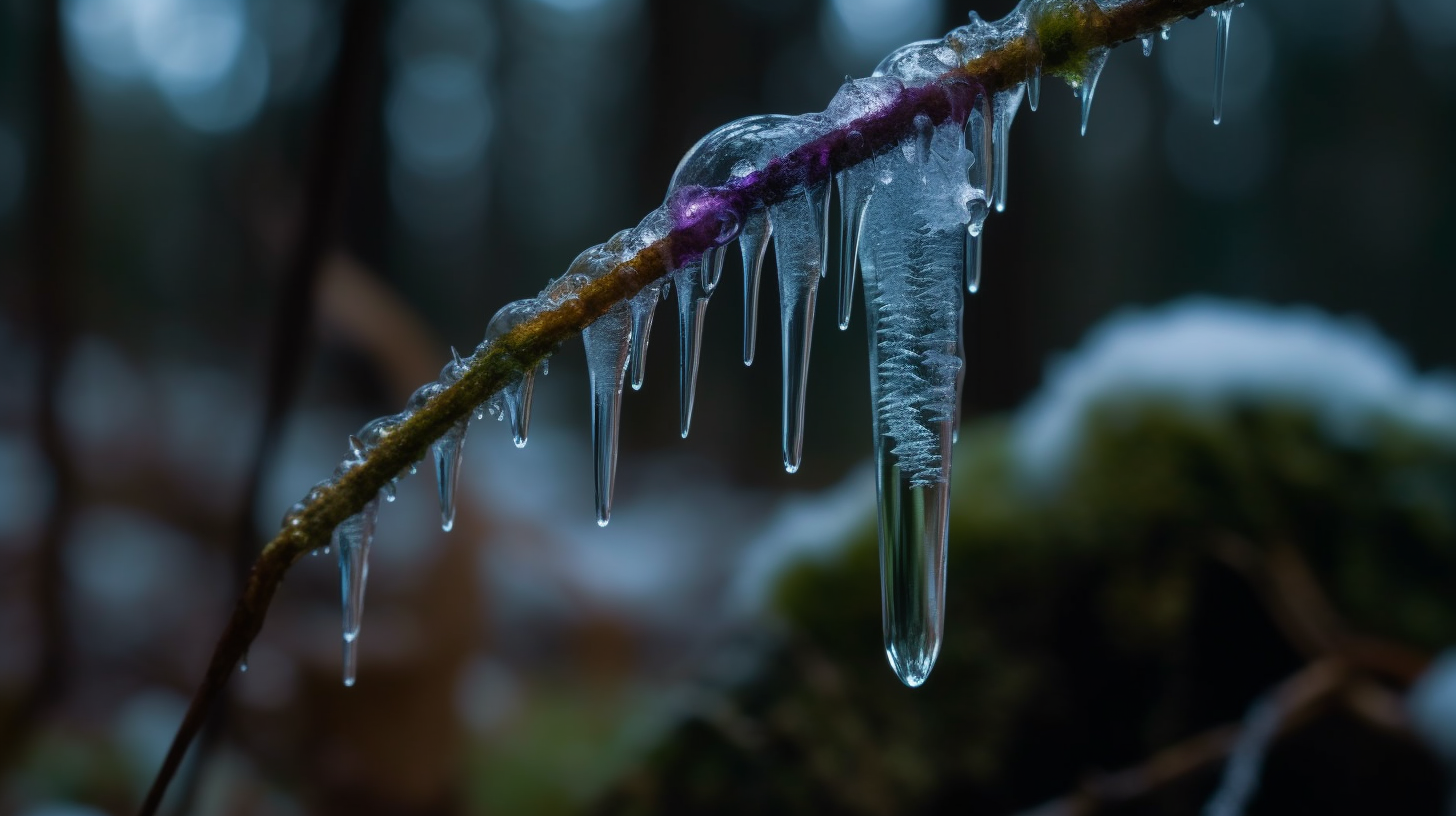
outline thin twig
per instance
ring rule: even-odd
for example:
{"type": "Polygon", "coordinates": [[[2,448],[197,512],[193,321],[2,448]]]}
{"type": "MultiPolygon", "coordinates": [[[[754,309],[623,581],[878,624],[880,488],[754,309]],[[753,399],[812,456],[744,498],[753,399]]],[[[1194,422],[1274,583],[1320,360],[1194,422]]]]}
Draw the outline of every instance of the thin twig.
{"type": "Polygon", "coordinates": [[[262,624],[269,604],[284,574],[303,554],[326,543],[334,527],[364,507],[392,479],[424,455],[429,445],[512,379],[529,370],[570,337],[651,282],[692,261],[721,242],[721,217],[743,218],[751,209],[780,201],[805,184],[826,183],[834,173],[894,148],[914,132],[917,116],[929,116],[933,123],[964,120],[967,110],[957,108],[953,100],[971,101],[977,92],[993,93],[1025,81],[1039,65],[1043,74],[1079,76],[1090,49],[1113,46],[1204,11],[1215,0],[1134,0],[1104,11],[1091,0],[1072,0],[1041,6],[1026,33],[986,52],[929,84],[906,89],[893,104],[796,149],[738,183],[706,192],[708,205],[678,216],[674,229],[569,298],[515,328],[473,357],[461,379],[425,404],[371,450],[363,462],[323,490],[263,549],[140,812],[152,815],[204,718],[262,624]]]}
{"type": "MultiPolygon", "coordinates": [[[[242,591],[258,537],[254,511],[266,470],[274,459],[286,414],[294,400],[313,344],[316,292],[325,262],[338,239],[359,132],[365,130],[368,91],[378,72],[384,5],[370,0],[356,0],[345,5],[340,25],[342,44],[313,134],[304,192],[304,205],[278,291],[271,338],[263,412],[257,442],[235,518],[230,550],[235,592],[242,591]]],[[[190,811],[209,753],[228,716],[227,696],[219,693],[211,725],[204,730],[190,775],[177,798],[179,814],[190,811]]]]}
{"type": "MultiPolygon", "coordinates": [[[[1190,777],[1210,771],[1226,761],[1238,744],[1241,728],[1235,725],[1225,725],[1205,732],[1158,752],[1145,762],[1132,768],[1090,779],[1072,794],[1024,812],[1021,816],[1092,816],[1144,798],[1190,777]]],[[[1340,701],[1351,680],[1349,670],[1338,661],[1323,661],[1311,664],[1278,686],[1268,697],[1276,724],[1276,736],[1285,734],[1310,721],[1329,705],[1340,701]]]]}

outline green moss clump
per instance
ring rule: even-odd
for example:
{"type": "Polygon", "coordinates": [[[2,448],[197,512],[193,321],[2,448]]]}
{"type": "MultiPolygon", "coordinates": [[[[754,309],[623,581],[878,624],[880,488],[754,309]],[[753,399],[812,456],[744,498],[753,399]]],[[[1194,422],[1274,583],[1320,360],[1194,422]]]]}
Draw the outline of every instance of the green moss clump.
{"type": "MultiPolygon", "coordinates": [[[[881,649],[878,566],[871,524],[831,562],[801,565],[782,578],[775,597],[786,631],[758,677],[726,693],[720,713],[685,722],[601,803],[600,813],[1012,813],[1076,789],[1090,770],[1132,767],[1166,746],[1221,724],[1239,721],[1252,701],[1306,662],[1249,582],[1226,558],[1231,541],[1255,559],[1277,552],[1297,552],[1352,629],[1415,649],[1432,650],[1456,639],[1456,450],[1394,426],[1349,445],[1332,441],[1310,414],[1288,406],[1252,405],[1196,416],[1173,405],[1151,403],[1091,417],[1081,452],[1057,491],[1038,495],[1018,486],[1003,423],[963,428],[956,469],[945,643],[936,670],[923,689],[904,689],[887,666],[881,649]]],[[[1442,775],[1419,746],[1337,718],[1320,722],[1317,739],[1293,737],[1274,753],[1255,811],[1325,813],[1438,812],[1445,796],[1442,775]]],[[[1161,793],[1136,813],[1198,813],[1217,778],[1203,773],[1161,793]]]]}

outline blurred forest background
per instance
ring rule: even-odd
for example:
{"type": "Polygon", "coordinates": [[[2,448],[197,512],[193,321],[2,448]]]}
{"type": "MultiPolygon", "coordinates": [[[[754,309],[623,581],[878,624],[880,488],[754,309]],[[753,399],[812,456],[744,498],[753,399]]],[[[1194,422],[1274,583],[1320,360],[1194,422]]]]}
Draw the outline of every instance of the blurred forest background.
{"type": "MultiPolygon", "coordinates": [[[[1038,112],[1022,110],[1011,141],[1009,210],[988,223],[983,287],[967,304],[968,378],[946,655],[925,690],[901,689],[879,653],[863,317],[842,333],[820,314],[803,469],[791,477],[778,466],[779,378],[773,322],[761,324],[760,363],[743,368],[736,283],[713,300],[692,437],[678,439],[673,316],[661,315],[644,391],[626,397],[617,510],[608,529],[593,525],[586,374],[578,344],[566,344],[538,385],[530,445],[518,452],[496,423],[472,423],[455,531],[440,533],[432,483],[410,478],[381,516],[355,689],[340,686],[337,571],[327,557],[299,563],[166,810],[213,814],[695,812],[1013,813],[1082,789],[1042,813],[1198,813],[1218,777],[1244,711],[1273,687],[1308,726],[1269,758],[1266,812],[1442,812],[1447,801],[1441,768],[1402,714],[1400,696],[1456,632],[1456,444],[1425,426],[1341,448],[1299,409],[1237,410],[1209,426],[1176,411],[1108,425],[1051,509],[1015,489],[1005,420],[1041,386],[1047,361],[1116,309],[1205,293],[1363,316],[1427,370],[1456,363],[1456,5],[1446,0],[1254,0],[1234,15],[1224,124],[1210,125],[1213,27],[1207,17],[1177,26],[1146,60],[1134,44],[1111,55],[1083,139],[1074,96],[1049,80],[1038,112]]],[[[713,127],[746,114],[821,110],[846,75],[863,76],[894,46],[960,25],[970,7],[956,0],[8,0],[0,8],[0,813],[67,816],[132,810],[159,763],[252,558],[286,509],[346,453],[346,435],[435,376],[451,348],[472,349],[498,306],[533,294],[577,255],[655,208],[682,153],[713,127]]],[[[975,10],[994,20],[1012,3],[984,0],[975,10]]]]}

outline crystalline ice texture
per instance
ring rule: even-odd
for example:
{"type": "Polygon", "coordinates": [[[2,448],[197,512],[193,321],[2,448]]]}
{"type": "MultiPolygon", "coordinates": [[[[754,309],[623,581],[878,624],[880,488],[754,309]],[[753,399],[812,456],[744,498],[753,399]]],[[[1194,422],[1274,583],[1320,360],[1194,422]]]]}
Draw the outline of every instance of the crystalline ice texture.
{"type": "MultiPolygon", "coordinates": [[[[943,629],[950,457],[958,406],[958,384],[962,367],[960,334],[966,242],[974,201],[985,209],[989,143],[980,142],[980,161],[966,145],[965,131],[953,121],[934,128],[926,118],[904,149],[877,156],[870,171],[855,175],[872,183],[859,244],[868,323],[873,424],[880,512],[879,526],[885,646],[890,663],[905,684],[916,687],[925,681],[938,655],[943,629]],[[981,188],[972,185],[972,170],[978,163],[981,188]]],[[[897,52],[877,69],[913,82],[944,71],[945,48],[935,43],[922,43],[897,52]]]]}

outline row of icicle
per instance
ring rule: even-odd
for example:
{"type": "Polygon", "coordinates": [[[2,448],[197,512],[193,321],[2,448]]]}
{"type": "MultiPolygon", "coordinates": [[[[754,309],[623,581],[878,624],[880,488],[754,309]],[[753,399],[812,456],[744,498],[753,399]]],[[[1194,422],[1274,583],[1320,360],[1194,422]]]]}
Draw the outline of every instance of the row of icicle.
{"type": "MultiPolygon", "coordinates": [[[[917,134],[903,145],[836,175],[841,214],[839,328],[849,326],[856,275],[862,276],[869,331],[886,654],[898,676],[910,687],[925,682],[942,642],[951,445],[956,435],[963,381],[962,288],[973,294],[980,288],[982,226],[989,211],[1006,208],[1009,128],[1024,98],[1034,112],[1040,99],[1040,66],[1021,84],[977,101],[964,123],[915,118],[917,134]]],[[[589,368],[597,522],[606,526],[611,514],[621,396],[628,377],[634,390],[642,387],[648,340],[657,304],[676,292],[680,357],[680,433],[686,438],[690,426],[706,305],[720,284],[727,243],[737,238],[743,260],[744,364],[754,362],[758,296],[763,260],[772,240],[777,261],[782,357],[782,453],[785,470],[795,472],[801,461],[810,340],[819,283],[827,272],[830,184],[824,181],[725,225],[715,248],[614,306],[582,333],[589,368]]],[[[761,170],[775,157],[885,107],[908,86],[930,82],[999,44],[1027,33],[1029,15],[1039,0],[1024,0],[1012,14],[992,25],[976,15],[942,39],[911,43],[886,57],[868,80],[847,80],[824,113],[754,116],[720,127],[689,150],[674,174],[666,199],[683,189],[717,187],[761,170]]],[[[576,296],[581,287],[671,232],[675,223],[666,203],[637,225],[580,254],[539,296],[506,305],[491,319],[477,355],[517,325],[576,296]]],[[[334,530],[343,605],[344,683],[352,686],[369,558],[380,501],[378,496],[334,530]]],[[[461,377],[471,362],[454,353],[437,381],[417,389],[402,413],[373,420],[349,438],[350,451],[331,479],[318,485],[284,519],[295,524],[303,509],[423,405],[461,377]]],[[[534,379],[547,370],[544,361],[480,405],[474,417],[508,418],[516,446],[527,443],[534,379]]],[[[467,416],[432,444],[443,530],[452,529],[467,416]]],[[[1221,121],[1224,67],[1233,2],[1213,7],[1216,23],[1214,123],[1221,121]]],[[[1072,84],[1081,101],[1081,130],[1085,134],[1094,92],[1109,49],[1091,51],[1082,78],[1072,84]]],[[[1154,33],[1141,36],[1143,54],[1151,55],[1154,33]]],[[[393,480],[380,495],[393,502],[393,480]]]]}

